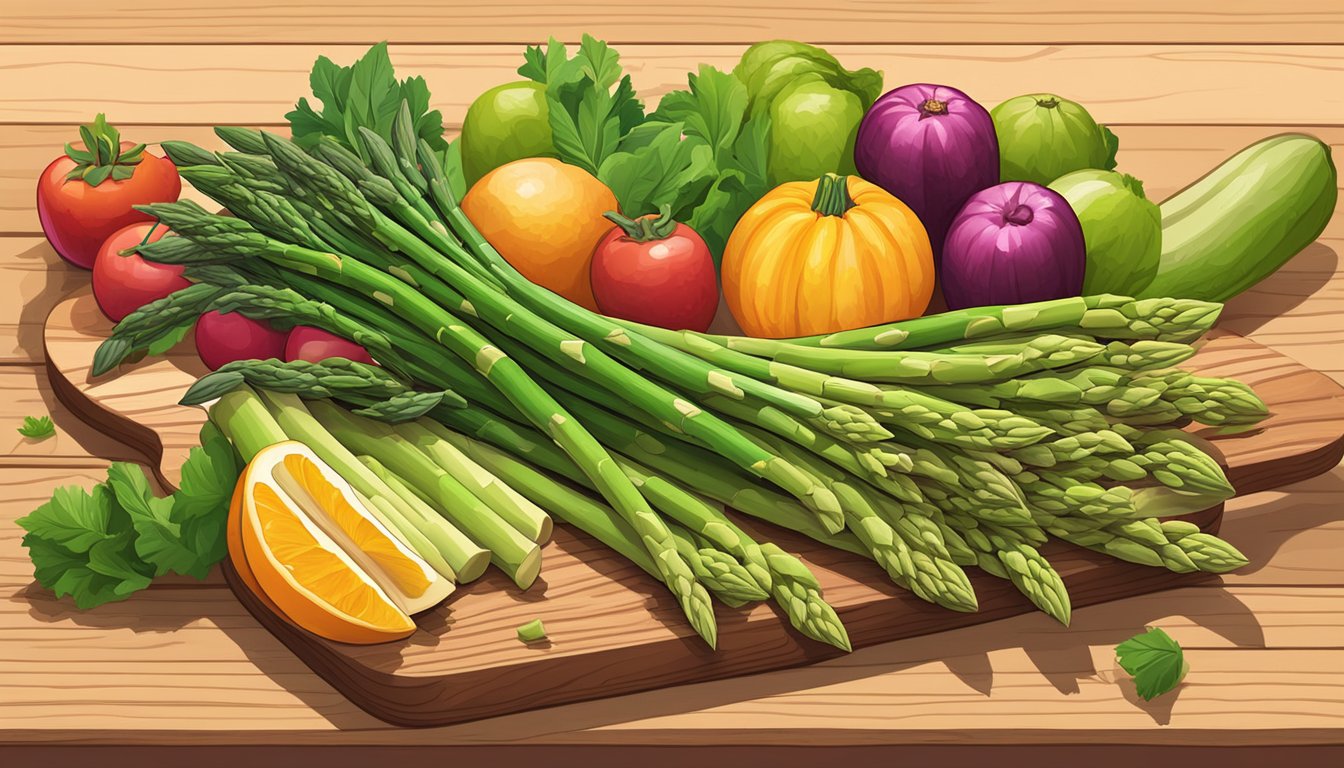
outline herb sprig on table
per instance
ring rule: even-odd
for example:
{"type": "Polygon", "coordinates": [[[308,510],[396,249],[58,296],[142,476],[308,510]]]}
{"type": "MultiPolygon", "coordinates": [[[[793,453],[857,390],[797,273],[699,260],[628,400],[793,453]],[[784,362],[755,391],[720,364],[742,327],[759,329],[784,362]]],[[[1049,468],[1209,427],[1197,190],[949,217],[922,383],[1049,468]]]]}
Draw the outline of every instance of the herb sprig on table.
{"type": "Polygon", "coordinates": [[[22,540],[34,564],[36,581],[60,597],[70,595],[80,610],[126,598],[149,585],[153,578],[174,572],[200,579],[226,554],[225,528],[233,487],[241,469],[229,441],[208,423],[201,433],[201,446],[192,449],[182,469],[181,489],[167,497],[154,497],[143,469],[135,463],[115,462],[109,467],[107,479],[88,492],[74,485],[57,488],[49,501],[16,522],[28,532],[22,540]]]}

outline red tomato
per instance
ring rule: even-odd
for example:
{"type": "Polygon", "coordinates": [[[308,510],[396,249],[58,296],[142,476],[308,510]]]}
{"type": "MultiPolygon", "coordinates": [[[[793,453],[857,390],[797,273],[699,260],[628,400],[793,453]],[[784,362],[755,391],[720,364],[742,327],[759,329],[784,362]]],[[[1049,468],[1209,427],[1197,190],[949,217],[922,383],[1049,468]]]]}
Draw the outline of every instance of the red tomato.
{"type": "Polygon", "coordinates": [[[276,330],[264,322],[248,318],[236,312],[224,313],[213,311],[202,314],[195,327],[195,339],[198,353],[202,361],[213,371],[230,362],[253,359],[281,359],[284,353],[287,332],[276,330]]]}
{"type": "Polygon", "coordinates": [[[708,247],[694,230],[665,216],[655,219],[652,215],[633,222],[618,215],[608,214],[618,224],[599,241],[594,253],[591,269],[592,289],[599,309],[609,316],[675,330],[707,331],[719,304],[719,292],[715,267],[708,247]]]}
{"type": "Polygon", "coordinates": [[[190,282],[182,276],[185,266],[153,263],[145,260],[138,254],[121,255],[122,251],[145,242],[156,242],[168,233],[168,228],[151,222],[142,222],[129,225],[113,233],[102,245],[93,266],[92,285],[95,298],[100,308],[110,320],[119,321],[140,307],[189,286],[190,282]]]}
{"type": "MultiPolygon", "coordinates": [[[[143,151],[134,164],[125,162],[135,158],[127,153],[134,145],[119,140],[119,134],[103,122],[101,114],[89,130],[99,148],[94,161],[81,163],[69,154],[59,157],[50,163],[39,178],[37,186],[37,207],[43,231],[56,252],[67,261],[82,268],[91,268],[100,247],[111,234],[132,223],[150,220],[149,216],[132,209],[134,205],[178,200],[181,188],[181,180],[173,164],[167,159],[143,151]],[[68,181],[66,176],[80,167],[96,169],[109,166],[109,172],[95,185],[79,177],[68,181]],[[120,147],[118,158],[109,157],[113,146],[120,147]],[[117,179],[129,170],[129,178],[117,179]]],[[[95,150],[86,145],[85,150],[70,149],[87,160],[95,150]]],[[[89,173],[88,178],[96,180],[104,173],[89,173]]]]}
{"type": "Polygon", "coordinates": [[[351,341],[318,328],[305,326],[295,326],[290,333],[286,342],[284,352],[284,359],[288,361],[303,360],[308,362],[319,363],[329,358],[338,357],[361,363],[374,364],[373,359],[363,347],[351,341]]]}

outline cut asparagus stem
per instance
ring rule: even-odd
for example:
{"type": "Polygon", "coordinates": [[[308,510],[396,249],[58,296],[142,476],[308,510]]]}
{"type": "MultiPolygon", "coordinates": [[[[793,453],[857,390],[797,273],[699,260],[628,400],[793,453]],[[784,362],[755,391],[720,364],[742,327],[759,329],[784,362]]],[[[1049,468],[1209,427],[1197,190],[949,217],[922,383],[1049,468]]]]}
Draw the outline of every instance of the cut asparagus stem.
{"type": "MultiPolygon", "coordinates": [[[[385,498],[398,516],[390,518],[394,529],[400,532],[408,544],[446,578],[457,580],[457,565],[469,570],[471,563],[456,556],[455,547],[445,545],[463,535],[435,511],[407,503],[366,467],[344,446],[315,420],[295,395],[262,391],[254,393],[289,437],[305,444],[330,466],[358,492],[369,498],[385,498]]],[[[245,387],[239,391],[253,392],[245,387]]]]}
{"type": "Polygon", "coordinates": [[[549,540],[552,529],[552,520],[543,510],[520,494],[506,483],[502,482],[453,446],[416,423],[405,423],[390,428],[428,456],[498,514],[506,522],[532,541],[542,544],[549,540]]]}
{"type": "Polygon", "coordinates": [[[353,450],[373,457],[397,475],[405,483],[433,501],[439,511],[478,545],[490,551],[492,564],[501,569],[522,589],[528,588],[539,574],[541,563],[540,547],[506,523],[488,506],[482,502],[467,488],[405,440],[391,433],[376,434],[367,430],[368,424],[359,424],[344,410],[323,401],[312,401],[311,410],[316,419],[342,443],[353,450]]]}
{"type": "MultiPolygon", "coordinates": [[[[445,530],[453,535],[437,534],[436,545],[439,550],[447,553],[446,558],[450,563],[462,563],[462,568],[458,572],[458,580],[463,583],[474,581],[483,575],[490,563],[491,553],[478,545],[454,527],[449,526],[445,530]]],[[[361,455],[356,458],[386,484],[396,497],[409,506],[424,509],[432,514],[433,501],[419,494],[400,478],[371,456],[361,455]]],[[[376,498],[378,502],[389,503],[386,499],[376,498]]]]}

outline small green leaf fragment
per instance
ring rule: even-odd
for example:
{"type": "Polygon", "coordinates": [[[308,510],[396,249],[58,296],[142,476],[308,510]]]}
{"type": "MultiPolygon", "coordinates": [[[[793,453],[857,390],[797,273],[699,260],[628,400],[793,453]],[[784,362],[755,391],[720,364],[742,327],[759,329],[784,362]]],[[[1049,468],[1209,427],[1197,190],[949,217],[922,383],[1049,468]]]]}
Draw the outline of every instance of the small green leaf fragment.
{"type": "Polygon", "coordinates": [[[24,417],[23,425],[16,430],[23,436],[35,440],[43,440],[54,436],[55,432],[54,424],[50,416],[32,417],[24,417]]]}
{"type": "Polygon", "coordinates": [[[1116,646],[1117,663],[1134,678],[1136,691],[1144,700],[1149,700],[1173,690],[1184,678],[1188,670],[1180,645],[1163,630],[1155,627],[1116,646]]]}

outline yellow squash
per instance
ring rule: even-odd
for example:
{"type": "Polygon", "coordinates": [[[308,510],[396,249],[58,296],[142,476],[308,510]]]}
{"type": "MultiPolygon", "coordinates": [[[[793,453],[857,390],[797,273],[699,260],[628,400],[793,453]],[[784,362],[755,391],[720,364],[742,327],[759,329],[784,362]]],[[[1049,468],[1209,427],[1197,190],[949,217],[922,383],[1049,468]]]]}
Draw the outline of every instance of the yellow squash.
{"type": "Polygon", "coordinates": [[[746,335],[777,338],[823,334],[920,316],[928,306],[934,285],[934,268],[929,236],[910,208],[886,191],[859,178],[830,174],[816,181],[782,183],[751,207],[735,227],[725,248],[721,270],[723,290],[730,309],[746,335]]]}

